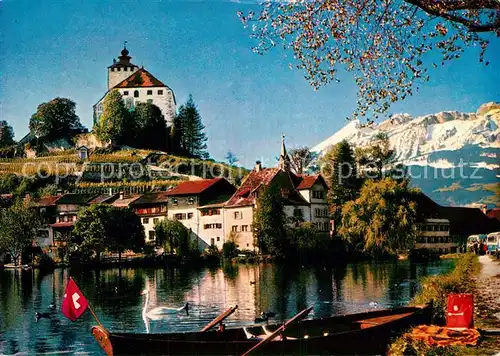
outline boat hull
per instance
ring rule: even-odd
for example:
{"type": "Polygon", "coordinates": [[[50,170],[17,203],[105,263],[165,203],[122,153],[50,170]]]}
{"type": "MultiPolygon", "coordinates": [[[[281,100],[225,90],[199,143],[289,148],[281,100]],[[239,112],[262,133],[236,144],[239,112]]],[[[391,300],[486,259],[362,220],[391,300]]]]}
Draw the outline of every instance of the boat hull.
{"type": "MultiPolygon", "coordinates": [[[[421,324],[429,324],[431,315],[430,305],[425,307],[411,307],[347,315],[320,319],[304,320],[296,326],[287,329],[285,339],[278,339],[263,346],[254,354],[279,355],[320,355],[343,354],[384,354],[391,339],[410,326],[421,324]]],[[[107,351],[107,355],[240,355],[256,345],[261,340],[257,339],[249,339],[241,327],[236,329],[228,329],[223,332],[213,331],[202,333],[197,332],[185,333],[162,334],[107,333],[112,349],[111,353],[107,351]]],[[[276,328],[281,325],[268,325],[270,329],[276,328]]],[[[250,331],[257,330],[261,327],[250,327],[250,331]]]]}

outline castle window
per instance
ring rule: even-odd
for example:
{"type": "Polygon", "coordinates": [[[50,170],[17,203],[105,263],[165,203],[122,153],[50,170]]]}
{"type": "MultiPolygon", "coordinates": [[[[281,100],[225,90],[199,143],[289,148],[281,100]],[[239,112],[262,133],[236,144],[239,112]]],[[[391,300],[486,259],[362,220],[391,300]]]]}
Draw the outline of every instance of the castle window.
{"type": "Polygon", "coordinates": [[[120,71],[122,69],[119,67],[117,67],[117,71],[120,71]]]}
{"type": "Polygon", "coordinates": [[[158,90],[157,94],[159,95],[163,95],[163,90],[158,90]]]}
{"type": "Polygon", "coordinates": [[[112,66],[111,71],[114,71],[114,68],[112,66]]]}
{"type": "Polygon", "coordinates": [[[147,90],[147,95],[152,95],[153,91],[151,90],[147,90]]]}
{"type": "Polygon", "coordinates": [[[135,98],[139,97],[139,92],[140,91],[136,90],[134,92],[134,97],[137,97],[135,98]]]}
{"type": "Polygon", "coordinates": [[[129,95],[129,92],[128,91],[124,91],[123,94],[125,96],[129,95]]]}

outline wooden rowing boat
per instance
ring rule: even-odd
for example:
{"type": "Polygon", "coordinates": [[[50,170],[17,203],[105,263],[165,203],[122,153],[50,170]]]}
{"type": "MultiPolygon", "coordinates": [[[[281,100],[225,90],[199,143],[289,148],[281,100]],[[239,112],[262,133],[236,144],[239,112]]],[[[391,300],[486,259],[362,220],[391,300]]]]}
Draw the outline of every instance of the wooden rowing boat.
{"type": "MultiPolygon", "coordinates": [[[[430,323],[432,304],[422,306],[406,307],[300,321],[285,329],[281,337],[265,344],[252,354],[290,355],[373,354],[383,354],[392,337],[410,326],[430,323]]],[[[282,323],[277,325],[255,326],[214,331],[150,334],[111,332],[100,326],[93,327],[91,332],[109,356],[118,355],[241,355],[252,349],[270,334],[282,327],[282,323]]]]}

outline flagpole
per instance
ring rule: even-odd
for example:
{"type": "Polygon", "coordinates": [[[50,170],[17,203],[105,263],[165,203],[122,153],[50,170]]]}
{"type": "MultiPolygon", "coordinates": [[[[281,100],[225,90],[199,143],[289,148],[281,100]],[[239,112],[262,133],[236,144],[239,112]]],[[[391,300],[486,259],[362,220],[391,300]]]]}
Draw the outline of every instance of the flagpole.
{"type": "MultiPolygon", "coordinates": [[[[91,308],[91,304],[87,301],[88,305],[88,308],[90,312],[98,324],[102,329],[106,330],[102,323],[101,323],[99,319],[95,313],[92,307],[91,308]]],[[[71,276],[70,275],[70,279],[74,281],[73,277],[71,276]]]]}
{"type": "Polygon", "coordinates": [[[91,306],[89,302],[88,307],[88,308],[90,312],[96,321],[102,329],[106,329],[104,327],[98,318],[91,306]]]}

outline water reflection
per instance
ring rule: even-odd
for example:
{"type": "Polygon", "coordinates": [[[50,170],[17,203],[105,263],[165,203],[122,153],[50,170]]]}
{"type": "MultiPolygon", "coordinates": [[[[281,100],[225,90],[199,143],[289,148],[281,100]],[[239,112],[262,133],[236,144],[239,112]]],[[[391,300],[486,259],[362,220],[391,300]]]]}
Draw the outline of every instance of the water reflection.
{"type": "Polygon", "coordinates": [[[418,279],[426,275],[439,273],[451,269],[453,261],[445,260],[430,264],[411,264],[407,261],[384,263],[360,263],[334,268],[297,268],[272,264],[228,266],[213,269],[114,269],[87,271],[61,269],[49,274],[28,270],[14,271],[10,270],[0,271],[0,353],[12,354],[22,352],[27,354],[63,351],[73,354],[78,353],[102,354],[88,331],[95,322],[89,312],[85,313],[82,318],[73,323],[62,316],[59,312],[66,282],[71,274],[91,304],[104,325],[113,330],[136,332],[165,332],[183,330],[198,330],[230,306],[238,305],[238,310],[228,321],[228,326],[249,325],[263,310],[276,313],[275,320],[285,320],[308,306],[314,306],[313,316],[317,317],[356,312],[371,309],[370,302],[376,302],[378,308],[406,304],[418,289],[418,279]],[[145,297],[141,292],[145,289],[149,290],[149,310],[158,306],[178,308],[188,301],[191,307],[189,315],[177,313],[152,319],[143,316],[145,297]],[[51,314],[51,319],[42,319],[36,324],[34,315],[36,311],[51,314]],[[57,308],[50,308],[53,302],[57,308]]]}

